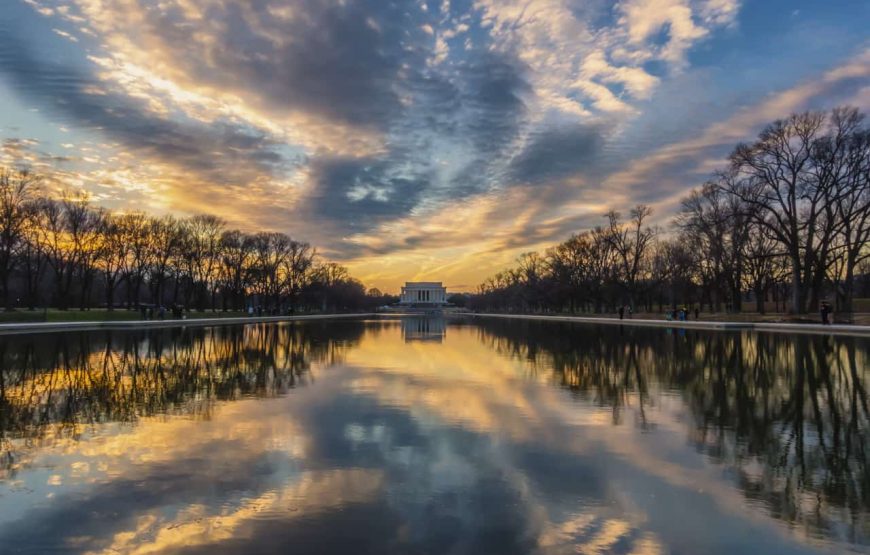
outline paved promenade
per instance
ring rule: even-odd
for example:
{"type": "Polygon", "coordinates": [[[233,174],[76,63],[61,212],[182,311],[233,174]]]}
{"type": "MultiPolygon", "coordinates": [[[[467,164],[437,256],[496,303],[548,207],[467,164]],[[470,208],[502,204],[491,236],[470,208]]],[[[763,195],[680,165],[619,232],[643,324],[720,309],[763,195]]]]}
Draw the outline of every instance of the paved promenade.
{"type": "Polygon", "coordinates": [[[105,329],[139,329],[152,328],[206,326],[217,326],[271,322],[289,322],[296,321],[359,318],[377,316],[373,313],[353,313],[349,314],[327,314],[284,316],[243,317],[221,318],[202,318],[180,319],[115,321],[73,322],[36,322],[8,323],[0,324],[0,335],[27,333],[41,333],[105,329]]]}
{"type": "Polygon", "coordinates": [[[470,316],[482,318],[495,318],[574,322],[590,324],[624,325],[637,326],[660,327],[676,329],[735,330],[746,330],[785,333],[851,335],[855,336],[870,337],[870,326],[862,325],[837,324],[831,325],[790,323],[706,321],[701,320],[689,321],[675,321],[629,318],[621,320],[617,318],[545,315],[497,314],[479,313],[466,313],[470,316]]]}

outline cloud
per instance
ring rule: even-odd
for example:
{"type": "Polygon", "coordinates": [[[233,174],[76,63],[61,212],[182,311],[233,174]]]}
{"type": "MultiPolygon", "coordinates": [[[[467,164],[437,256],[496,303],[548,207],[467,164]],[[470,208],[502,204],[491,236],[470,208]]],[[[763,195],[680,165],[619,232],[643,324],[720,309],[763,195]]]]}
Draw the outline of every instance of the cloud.
{"type": "Polygon", "coordinates": [[[685,52],[690,45],[708,34],[708,30],[693,19],[693,11],[688,0],[624,0],[618,5],[621,13],[620,23],[627,28],[629,45],[646,45],[661,32],[668,34],[662,41],[661,46],[649,54],[650,57],[657,57],[678,65],[683,64],[685,52]]]}
{"type": "Polygon", "coordinates": [[[434,276],[445,282],[475,284],[485,276],[499,271],[511,263],[521,252],[543,249],[579,230],[603,223],[602,216],[618,199],[573,177],[525,185],[516,185],[506,190],[474,195],[460,201],[426,210],[416,214],[382,224],[366,233],[359,233],[346,238],[354,255],[346,264],[358,275],[368,283],[387,288],[393,284],[416,278],[423,279],[434,276]]]}
{"type": "Polygon", "coordinates": [[[724,163],[725,158],[736,143],[750,138],[768,123],[791,113],[812,107],[813,101],[821,99],[823,106],[838,98],[861,102],[863,110],[870,107],[870,98],[853,97],[870,76],[870,49],[819,76],[791,88],[771,94],[761,102],[745,107],[725,119],[708,126],[698,135],[664,145],[650,154],[633,161],[622,170],[611,174],[603,184],[606,188],[649,202],[660,201],[672,204],[675,200],[672,195],[681,196],[687,192],[688,186],[698,185],[709,173],[709,158],[718,158],[724,163]],[[657,187],[649,188],[650,183],[655,183],[657,187]]]}
{"type": "Polygon", "coordinates": [[[734,24],[740,5],[739,0],[623,0],[610,10],[599,3],[583,3],[566,0],[479,0],[476,5],[492,28],[498,45],[508,50],[516,49],[521,60],[531,68],[531,81],[543,110],[553,110],[581,115],[589,108],[610,112],[632,112],[630,105],[619,95],[610,90],[609,85],[620,85],[632,99],[648,99],[661,78],[648,72],[644,64],[651,61],[663,61],[669,70],[678,71],[685,66],[685,56],[690,48],[710,35],[714,29],[734,24]],[[576,90],[581,93],[580,99],[572,95],[576,90]]]}
{"type": "Polygon", "coordinates": [[[312,133],[320,126],[345,126],[345,132],[383,133],[404,113],[403,90],[418,77],[431,39],[421,27],[431,17],[401,4],[366,0],[338,3],[305,0],[292,4],[271,0],[252,2],[215,1],[206,3],[171,0],[157,4],[136,0],[121,5],[109,0],[76,0],[71,5],[86,18],[88,27],[109,47],[105,53],[120,68],[114,78],[124,78],[126,69],[139,69],[147,74],[134,76],[131,82],[152,95],[155,81],[165,81],[192,95],[216,93],[224,103],[234,105],[236,113],[251,116],[266,116],[287,124],[307,119],[312,133]]]}
{"type": "MultiPolygon", "coordinates": [[[[722,60],[721,42],[734,41],[727,67],[736,66],[751,37],[739,37],[740,0],[623,0],[617,3],[573,0],[460,0],[449,2],[226,0],[30,0],[14,7],[0,39],[0,79],[30,111],[26,120],[13,113],[0,121],[6,139],[35,139],[37,143],[23,156],[47,169],[55,162],[65,182],[87,188],[113,206],[171,212],[215,211],[236,226],[286,231],[367,272],[391,255],[397,281],[400,257],[413,256],[417,266],[462,273],[461,282],[474,283],[474,270],[594,222],[606,205],[626,206],[640,200],[659,204],[683,191],[738,133],[715,125],[731,119],[738,92],[717,90],[723,84],[690,87],[708,74],[725,81],[708,59],[722,60]],[[66,133],[13,131],[12,126],[35,122],[66,133]],[[706,127],[723,136],[686,142],[675,137],[700,136],[706,127]],[[475,266],[472,252],[490,258],[475,266]]],[[[741,86],[756,98],[770,82],[759,79],[741,86]]],[[[837,61],[831,55],[815,67],[829,67],[837,61]]],[[[794,81],[794,76],[776,80],[777,88],[794,81]]]]}
{"type": "Polygon", "coordinates": [[[614,83],[622,85],[633,97],[642,99],[648,98],[661,80],[638,67],[611,65],[606,59],[603,51],[598,50],[589,54],[583,61],[581,74],[582,78],[588,80],[599,78],[605,83],[614,83]]]}
{"type": "Polygon", "coordinates": [[[458,74],[462,79],[463,85],[460,91],[462,102],[457,119],[461,123],[460,133],[466,133],[472,137],[474,146],[481,154],[490,156],[500,153],[504,145],[508,144],[518,131],[519,124],[525,115],[526,107],[523,96],[532,89],[523,74],[523,69],[517,61],[507,54],[493,54],[487,53],[474,60],[459,67],[458,74]]]}
{"type": "Polygon", "coordinates": [[[277,173],[287,161],[277,150],[278,144],[260,131],[226,122],[217,122],[209,126],[167,118],[150,110],[144,101],[110,92],[93,93],[101,85],[95,78],[79,69],[59,64],[39,57],[27,46],[27,42],[13,32],[0,35],[0,70],[22,96],[80,127],[98,130],[144,157],[173,163],[218,183],[245,181],[260,173],[277,173]]]}
{"type": "Polygon", "coordinates": [[[310,1],[295,2],[287,17],[274,17],[276,3],[217,3],[208,10],[204,38],[180,49],[188,40],[186,29],[196,19],[163,12],[149,19],[155,34],[165,46],[164,53],[178,72],[186,72],[194,81],[209,83],[221,89],[235,91],[271,112],[307,111],[348,125],[386,129],[391,119],[402,114],[398,87],[404,76],[401,71],[403,65],[416,66],[421,63],[421,53],[403,47],[403,37],[406,33],[404,11],[395,4],[376,2],[327,3],[310,1]]]}
{"type": "Polygon", "coordinates": [[[511,160],[511,177],[518,182],[527,183],[532,181],[564,177],[581,171],[585,165],[589,165],[600,150],[603,140],[600,130],[597,126],[578,124],[548,128],[531,135],[524,149],[511,160]]]}
{"type": "Polygon", "coordinates": [[[341,233],[348,234],[367,231],[383,221],[406,215],[418,202],[427,185],[425,176],[415,175],[403,175],[396,170],[395,160],[378,159],[328,158],[315,158],[310,163],[311,194],[306,200],[305,208],[312,210],[314,218],[323,218],[340,226],[341,233]]]}
{"type": "MultiPolygon", "coordinates": [[[[158,5],[132,0],[122,6],[101,0],[77,0],[66,5],[65,13],[84,18],[104,45],[75,68],[64,68],[29,47],[23,37],[6,41],[3,71],[25,95],[85,127],[95,129],[161,167],[168,163],[193,172],[189,179],[220,195],[243,188],[267,179],[292,183],[297,190],[269,212],[276,216],[304,196],[305,202],[294,207],[328,220],[324,224],[342,234],[362,231],[386,219],[407,215],[422,201],[470,194],[491,188],[502,160],[521,132],[529,87],[524,78],[525,68],[509,53],[481,49],[437,69],[426,66],[437,46],[425,26],[439,23],[435,15],[408,6],[369,1],[338,4],[307,1],[289,8],[281,2],[244,3],[217,1],[206,4],[170,1],[158,5]],[[452,171],[433,171],[432,145],[445,140],[464,146],[464,160],[451,160],[452,171]],[[430,177],[436,173],[442,177],[436,185],[430,177]]],[[[197,204],[188,191],[167,180],[174,200],[197,204]]],[[[469,26],[455,25],[455,34],[469,26]]]]}

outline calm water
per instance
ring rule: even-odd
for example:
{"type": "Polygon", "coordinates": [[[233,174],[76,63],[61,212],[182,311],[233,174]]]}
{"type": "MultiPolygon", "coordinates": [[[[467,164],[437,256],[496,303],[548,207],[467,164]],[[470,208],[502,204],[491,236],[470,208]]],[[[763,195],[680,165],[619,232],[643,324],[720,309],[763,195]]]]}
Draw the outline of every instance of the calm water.
{"type": "Polygon", "coordinates": [[[426,553],[437,554],[588,553],[798,553],[870,551],[870,471],[868,467],[870,341],[853,338],[704,332],[527,322],[406,319],[164,330],[144,332],[100,332],[0,337],[0,553],[426,553]]]}

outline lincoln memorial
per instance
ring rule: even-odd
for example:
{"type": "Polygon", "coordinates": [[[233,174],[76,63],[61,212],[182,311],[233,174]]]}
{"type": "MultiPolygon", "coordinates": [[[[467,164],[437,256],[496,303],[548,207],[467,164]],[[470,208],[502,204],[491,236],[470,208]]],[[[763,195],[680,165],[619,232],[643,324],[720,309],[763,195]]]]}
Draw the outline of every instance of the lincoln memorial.
{"type": "Polygon", "coordinates": [[[400,305],[408,306],[429,307],[439,307],[447,304],[447,296],[446,289],[441,282],[407,282],[401,289],[400,305]]]}

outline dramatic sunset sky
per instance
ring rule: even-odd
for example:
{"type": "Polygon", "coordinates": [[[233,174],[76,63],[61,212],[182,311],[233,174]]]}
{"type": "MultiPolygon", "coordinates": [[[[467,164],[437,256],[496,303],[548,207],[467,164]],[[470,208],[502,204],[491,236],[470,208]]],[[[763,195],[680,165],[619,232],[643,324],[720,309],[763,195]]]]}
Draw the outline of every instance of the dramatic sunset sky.
{"type": "Polygon", "coordinates": [[[520,253],[562,240],[569,234],[603,222],[602,213],[611,208],[626,210],[639,201],[653,205],[659,222],[666,223],[686,190],[701,183],[738,141],[751,138],[763,124],[794,111],[847,103],[870,109],[870,2],[859,0],[427,0],[0,0],[0,162],[30,164],[53,186],[85,187],[97,203],[118,209],[181,214],[212,212],[241,228],[283,231],[314,244],[323,255],[345,264],[368,285],[394,291],[406,279],[437,279],[454,289],[473,289],[482,278],[506,266],[520,253]]]}

